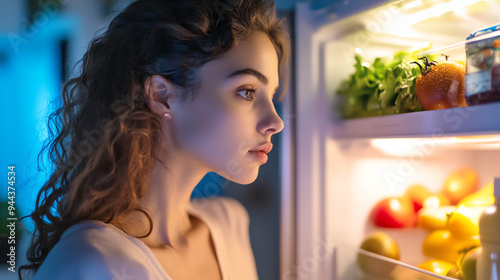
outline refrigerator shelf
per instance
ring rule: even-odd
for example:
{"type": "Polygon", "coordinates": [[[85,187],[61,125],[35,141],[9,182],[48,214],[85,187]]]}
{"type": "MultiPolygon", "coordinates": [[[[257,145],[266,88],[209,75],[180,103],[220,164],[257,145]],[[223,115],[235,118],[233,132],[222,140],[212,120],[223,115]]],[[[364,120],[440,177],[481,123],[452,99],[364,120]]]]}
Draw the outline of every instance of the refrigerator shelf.
{"type": "Polygon", "coordinates": [[[334,120],[330,131],[332,139],[382,138],[430,137],[440,137],[470,135],[483,135],[500,134],[500,107],[500,103],[485,104],[485,105],[418,112],[375,117],[345,120],[334,120]]]}
{"type": "Polygon", "coordinates": [[[357,252],[358,254],[366,256],[368,260],[369,260],[381,266],[388,265],[393,265],[394,269],[390,275],[380,276],[363,273],[364,279],[379,280],[386,279],[397,280],[402,279],[423,280],[441,279],[444,280],[457,280],[454,278],[437,274],[403,262],[391,259],[362,249],[358,249],[357,252]]]}
{"type": "Polygon", "coordinates": [[[387,229],[373,227],[366,232],[371,232],[375,230],[384,232],[391,236],[397,242],[400,252],[400,260],[396,260],[364,250],[350,241],[337,243],[335,247],[335,262],[334,266],[336,279],[363,280],[435,280],[439,279],[446,280],[455,280],[455,278],[441,275],[419,268],[418,265],[426,261],[432,260],[432,258],[424,256],[421,252],[422,243],[428,233],[418,228],[404,229],[387,229]],[[365,256],[362,262],[369,263],[372,268],[377,267],[392,267],[392,271],[388,273],[371,274],[363,271],[359,265],[359,260],[360,254],[365,256]]]}

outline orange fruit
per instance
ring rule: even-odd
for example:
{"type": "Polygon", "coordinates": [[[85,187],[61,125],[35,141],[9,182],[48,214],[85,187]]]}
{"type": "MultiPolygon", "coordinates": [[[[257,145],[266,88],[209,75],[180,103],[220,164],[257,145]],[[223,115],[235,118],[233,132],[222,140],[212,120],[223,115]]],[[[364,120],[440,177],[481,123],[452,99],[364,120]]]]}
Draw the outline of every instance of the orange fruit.
{"type": "Polygon", "coordinates": [[[462,199],[478,190],[479,178],[478,173],[472,168],[468,167],[464,167],[454,171],[453,173],[449,175],[442,188],[441,192],[449,198],[452,205],[456,205],[462,199]]]}

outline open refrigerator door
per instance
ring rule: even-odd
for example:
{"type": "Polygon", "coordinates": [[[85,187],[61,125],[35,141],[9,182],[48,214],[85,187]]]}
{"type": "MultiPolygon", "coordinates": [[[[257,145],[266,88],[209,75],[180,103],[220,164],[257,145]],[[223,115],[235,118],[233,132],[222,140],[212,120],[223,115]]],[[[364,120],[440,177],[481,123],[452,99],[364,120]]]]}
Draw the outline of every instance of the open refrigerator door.
{"type": "MultiPolygon", "coordinates": [[[[283,210],[283,218],[291,231],[282,230],[282,240],[289,240],[287,252],[294,256],[282,255],[282,279],[458,279],[445,276],[450,267],[435,269],[425,262],[436,260],[459,267],[462,248],[448,238],[450,234],[446,224],[431,228],[420,225],[418,212],[412,204],[413,218],[406,216],[385,218],[396,220],[395,224],[382,226],[373,215],[382,200],[388,201],[385,209],[403,208],[405,204],[399,200],[391,204],[390,199],[408,198],[409,189],[423,189],[438,202],[433,207],[448,205],[452,210],[445,214],[457,212],[460,195],[447,202],[440,200],[449,181],[457,174],[472,173],[474,189],[466,194],[485,189],[495,176],[500,175],[496,162],[500,156],[500,102],[476,106],[464,104],[448,108],[423,109],[409,87],[414,89],[419,69],[413,61],[424,64],[423,55],[438,63],[449,60],[463,65],[467,65],[466,38],[474,31],[497,24],[500,1],[458,0],[414,0],[410,1],[370,1],[370,10],[363,10],[363,4],[346,1],[322,2],[297,2],[295,24],[295,99],[294,167],[291,174],[285,170],[282,176],[294,178],[286,182],[295,182],[292,193],[284,186],[285,199],[284,204],[293,206],[283,210]],[[360,267],[360,263],[374,257],[389,265],[391,261],[361,248],[361,244],[376,232],[382,232],[398,245],[398,256],[388,274],[378,276],[360,267]],[[370,68],[377,70],[377,63],[383,64],[381,81],[370,85],[374,90],[361,98],[362,107],[355,100],[347,101],[339,92],[358,82],[369,83],[371,81],[353,78],[354,73],[370,68]],[[396,73],[394,60],[404,60],[409,70],[408,80],[397,80],[403,70],[396,73]],[[438,254],[449,249],[431,244],[444,244],[450,242],[454,252],[445,256],[438,254]],[[402,92],[410,94],[405,101],[402,92]],[[387,68],[393,69],[389,78],[387,68]],[[411,225],[403,224],[409,220],[413,221],[411,225]],[[367,256],[361,262],[360,255],[367,256]]],[[[465,246],[469,248],[480,245],[476,238],[465,246]]]]}

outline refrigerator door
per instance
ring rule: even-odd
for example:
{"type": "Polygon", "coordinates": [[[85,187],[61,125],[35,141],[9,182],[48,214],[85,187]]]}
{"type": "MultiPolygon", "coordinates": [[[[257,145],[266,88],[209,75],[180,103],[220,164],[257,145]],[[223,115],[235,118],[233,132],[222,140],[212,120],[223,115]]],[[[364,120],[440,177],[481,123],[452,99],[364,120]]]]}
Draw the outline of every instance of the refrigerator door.
{"type": "MultiPolygon", "coordinates": [[[[364,235],[372,229],[366,226],[368,212],[375,201],[385,195],[401,192],[400,186],[383,190],[365,187],[376,183],[378,174],[384,170],[402,170],[400,159],[389,156],[373,148],[375,139],[398,140],[411,137],[412,145],[422,144],[420,151],[432,150],[426,157],[426,164],[408,172],[405,181],[427,177],[425,182],[438,181],[457,164],[470,162],[482,167],[487,176],[493,175],[495,171],[485,163],[494,155],[499,155],[498,139],[493,141],[493,152],[470,152],[461,145],[460,152],[450,152],[439,148],[434,140],[429,148],[425,139],[449,139],[457,136],[478,135],[500,135],[500,103],[465,109],[450,109],[344,121],[334,112],[335,92],[342,82],[353,70],[354,54],[359,48],[367,58],[392,55],[395,51],[431,43],[437,49],[456,43],[462,43],[470,32],[495,23],[497,16],[494,11],[500,9],[500,1],[455,0],[431,1],[370,1],[369,10],[362,10],[359,2],[300,2],[296,4],[295,25],[295,97],[290,106],[295,106],[295,128],[293,142],[295,149],[293,161],[295,165],[291,175],[295,184],[291,190],[295,203],[289,203],[283,211],[290,211],[289,225],[293,232],[282,231],[282,239],[290,241],[287,253],[294,253],[294,258],[282,254],[282,279],[364,279],[355,263],[356,251],[364,235]]],[[[415,263],[422,260],[420,244],[409,244],[408,239],[423,240],[425,233],[415,230],[409,234],[399,236],[398,240],[407,240],[404,248],[408,261],[415,263]]]]}

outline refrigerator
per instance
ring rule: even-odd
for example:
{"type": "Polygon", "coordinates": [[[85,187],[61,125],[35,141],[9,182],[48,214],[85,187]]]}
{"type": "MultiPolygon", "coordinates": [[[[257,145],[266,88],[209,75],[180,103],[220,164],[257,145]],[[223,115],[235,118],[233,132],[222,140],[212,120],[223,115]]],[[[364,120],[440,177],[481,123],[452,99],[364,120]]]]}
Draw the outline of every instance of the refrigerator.
{"type": "Polygon", "coordinates": [[[422,242],[428,233],[417,227],[402,229],[378,228],[371,223],[370,213],[375,204],[385,197],[403,195],[409,186],[420,183],[432,192],[439,192],[449,174],[461,167],[468,166],[476,170],[479,176],[479,186],[483,187],[500,175],[500,102],[483,105],[347,119],[339,117],[337,91],[354,70],[355,54],[361,54],[364,60],[371,61],[376,57],[391,57],[397,51],[410,51],[424,48],[429,53],[446,53],[461,61],[466,61],[465,40],[474,31],[499,23],[500,0],[489,0],[333,1],[297,1],[295,8],[293,38],[293,54],[294,68],[291,78],[291,87],[283,105],[286,125],[282,133],[282,177],[280,241],[280,279],[342,280],[375,279],[360,270],[356,260],[360,244],[371,233],[378,230],[388,233],[399,245],[401,262],[393,279],[454,279],[443,276],[427,275],[405,267],[405,263],[413,267],[428,259],[422,252],[422,242]]]}

